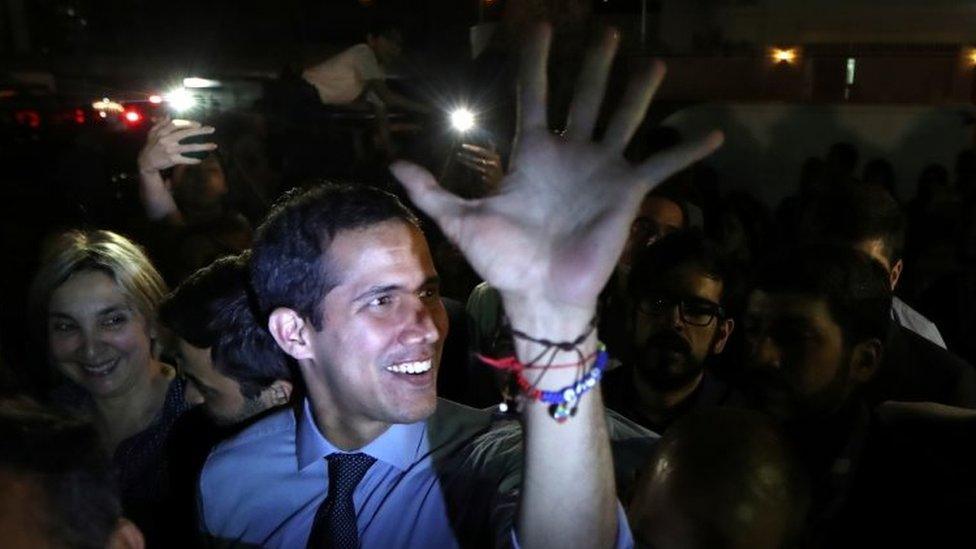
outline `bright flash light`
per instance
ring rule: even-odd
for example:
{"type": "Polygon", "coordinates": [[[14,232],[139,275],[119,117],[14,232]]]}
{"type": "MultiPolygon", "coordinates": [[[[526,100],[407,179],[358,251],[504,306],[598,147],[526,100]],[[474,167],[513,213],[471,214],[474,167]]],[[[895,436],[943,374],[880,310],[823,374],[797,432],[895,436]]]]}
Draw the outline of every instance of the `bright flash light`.
{"type": "Polygon", "coordinates": [[[134,124],[140,122],[142,119],[142,115],[138,112],[134,110],[129,110],[125,112],[124,116],[127,122],[134,124]]]}
{"type": "Polygon", "coordinates": [[[209,88],[220,87],[220,82],[216,80],[194,77],[188,77],[183,79],[183,86],[186,88],[209,88]]]}
{"type": "Polygon", "coordinates": [[[172,109],[178,112],[186,111],[196,106],[196,100],[190,92],[186,88],[180,87],[170,91],[164,97],[165,101],[169,104],[172,109]]]}
{"type": "Polygon", "coordinates": [[[452,111],[450,115],[450,119],[452,127],[459,132],[464,133],[474,128],[476,121],[474,113],[466,108],[462,107],[452,111]]]}
{"type": "Polygon", "coordinates": [[[163,100],[162,96],[154,94],[148,97],[148,101],[153,104],[160,104],[164,101],[163,100]]]}
{"type": "Polygon", "coordinates": [[[777,48],[772,48],[771,55],[774,61],[778,63],[785,63],[790,64],[794,63],[797,57],[797,51],[793,48],[787,48],[783,49],[777,48]]]}

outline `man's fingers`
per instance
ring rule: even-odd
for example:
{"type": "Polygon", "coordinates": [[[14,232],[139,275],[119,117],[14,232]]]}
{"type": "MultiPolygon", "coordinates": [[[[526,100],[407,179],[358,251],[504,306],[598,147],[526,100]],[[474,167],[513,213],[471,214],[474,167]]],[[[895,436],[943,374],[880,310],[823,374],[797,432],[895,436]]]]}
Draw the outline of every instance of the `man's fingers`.
{"type": "Polygon", "coordinates": [[[190,152],[211,151],[216,149],[219,147],[214,143],[204,143],[202,144],[195,144],[179,145],[173,148],[173,151],[180,154],[190,152]]]}
{"type": "Polygon", "coordinates": [[[589,49],[584,59],[578,79],[576,90],[570,107],[565,137],[581,141],[590,141],[602,104],[608,77],[619,42],[619,30],[611,28],[606,31],[597,45],[589,49]]]}
{"type": "Polygon", "coordinates": [[[172,131],[166,135],[160,137],[161,141],[165,137],[166,142],[172,143],[181,141],[186,138],[198,135],[205,135],[214,133],[215,129],[209,126],[203,127],[194,127],[172,131]]]}
{"type": "Polygon", "coordinates": [[[403,185],[414,204],[438,222],[442,230],[450,237],[456,237],[451,232],[453,221],[457,219],[463,207],[462,201],[457,197],[442,188],[428,170],[413,163],[402,161],[396,161],[390,165],[390,171],[403,185]]]}
{"type": "Polygon", "coordinates": [[[171,120],[170,116],[166,115],[161,119],[156,122],[150,129],[146,137],[151,140],[154,137],[160,132],[162,128],[170,124],[171,120]]]}
{"type": "Polygon", "coordinates": [[[489,166],[476,162],[466,159],[460,159],[460,163],[467,168],[482,174],[488,173],[492,168],[489,166]]]}
{"type": "Polygon", "coordinates": [[[489,153],[484,155],[469,153],[465,151],[460,151],[456,154],[458,158],[484,165],[496,165],[500,164],[500,159],[495,155],[489,153]]]}
{"type": "Polygon", "coordinates": [[[190,157],[186,157],[178,154],[175,154],[170,156],[171,161],[175,164],[195,165],[200,164],[202,160],[190,157]]]}
{"type": "Polygon", "coordinates": [[[467,143],[462,143],[461,147],[467,151],[471,151],[471,153],[482,155],[495,155],[494,151],[478,145],[467,143]]]}
{"type": "Polygon", "coordinates": [[[186,121],[189,123],[177,124],[171,119],[167,124],[160,128],[157,134],[159,138],[161,138],[173,134],[174,132],[192,129],[196,129],[201,128],[201,124],[199,122],[191,121],[186,121]]]}
{"type": "Polygon", "coordinates": [[[609,149],[624,149],[642,122],[652,98],[663,79],[665,72],[665,65],[659,61],[654,61],[651,65],[642,69],[631,78],[620,105],[612,117],[603,138],[603,144],[609,149]]]}
{"type": "Polygon", "coordinates": [[[724,136],[721,131],[715,130],[704,136],[685,142],[656,154],[637,167],[640,174],[641,179],[649,183],[652,187],[669,177],[714,152],[724,142],[724,136]]]}
{"type": "Polygon", "coordinates": [[[551,38],[551,27],[544,23],[536,26],[527,38],[522,48],[518,84],[518,128],[517,133],[535,129],[543,129],[547,127],[546,103],[547,85],[547,61],[549,53],[551,38]]]}

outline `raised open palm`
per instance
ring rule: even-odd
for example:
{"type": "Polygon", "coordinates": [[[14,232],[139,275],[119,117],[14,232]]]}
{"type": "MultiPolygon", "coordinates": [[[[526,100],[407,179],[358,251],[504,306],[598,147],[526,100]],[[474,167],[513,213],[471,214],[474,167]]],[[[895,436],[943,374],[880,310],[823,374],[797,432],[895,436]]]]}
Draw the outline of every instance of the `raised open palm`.
{"type": "Polygon", "coordinates": [[[591,308],[614,268],[643,195],[660,182],[715,150],[723,140],[718,132],[656,154],[637,166],[623,159],[624,148],[640,124],[665,71],[661,63],[653,63],[633,78],[601,141],[593,141],[592,136],[620,34],[610,30],[585,58],[564,135],[555,135],[549,130],[546,115],[547,61],[551,36],[549,25],[539,25],[523,49],[519,80],[519,120],[511,168],[494,196],[466,201],[444,190],[428,171],[414,164],[399,161],[390,167],[418,206],[437,221],[444,233],[458,245],[476,271],[509,299],[534,299],[583,308],[591,308]]]}

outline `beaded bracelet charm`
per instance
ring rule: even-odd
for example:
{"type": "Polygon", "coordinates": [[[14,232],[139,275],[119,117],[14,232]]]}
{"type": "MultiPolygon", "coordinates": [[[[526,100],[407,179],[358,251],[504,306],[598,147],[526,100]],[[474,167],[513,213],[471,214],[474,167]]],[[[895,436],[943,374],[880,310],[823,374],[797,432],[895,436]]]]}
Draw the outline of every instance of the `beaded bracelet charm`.
{"type": "Polygon", "coordinates": [[[525,397],[549,404],[549,413],[556,421],[563,423],[569,418],[575,416],[580,398],[597,384],[602,377],[609,361],[609,357],[604,344],[600,343],[595,354],[596,358],[593,368],[574,383],[555,391],[544,391],[539,389],[525,377],[524,370],[531,368],[540,368],[544,370],[551,368],[572,367],[583,368],[593,355],[585,358],[579,363],[562,365],[536,366],[522,364],[514,356],[497,359],[486,357],[479,355],[480,360],[497,369],[511,371],[515,376],[516,382],[525,397]]]}
{"type": "Polygon", "coordinates": [[[597,355],[597,359],[592,369],[582,378],[575,383],[567,386],[557,391],[539,391],[537,399],[549,404],[549,413],[556,421],[563,423],[570,417],[576,416],[579,400],[583,394],[595,387],[601,378],[609,361],[609,355],[601,343],[601,347],[597,355]]]}

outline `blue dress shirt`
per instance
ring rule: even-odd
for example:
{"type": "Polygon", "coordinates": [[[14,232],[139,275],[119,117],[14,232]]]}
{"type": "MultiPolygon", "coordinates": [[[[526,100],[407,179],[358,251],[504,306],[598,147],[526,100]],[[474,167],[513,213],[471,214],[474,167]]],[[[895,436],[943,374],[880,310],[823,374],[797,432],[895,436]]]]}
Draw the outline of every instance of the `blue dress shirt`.
{"type": "MultiPolygon", "coordinates": [[[[363,548],[437,547],[495,547],[516,545],[513,527],[522,467],[521,436],[513,436],[513,429],[492,429],[492,414],[439,399],[435,413],[427,420],[411,424],[396,424],[359,451],[377,459],[353,493],[360,542],[363,548]]],[[[214,449],[200,476],[201,526],[206,536],[220,546],[305,547],[317,509],[328,493],[327,455],[339,451],[318,431],[306,399],[299,410],[283,410],[256,423],[214,449]]],[[[632,544],[623,512],[618,510],[618,547],[632,544]]]]}

